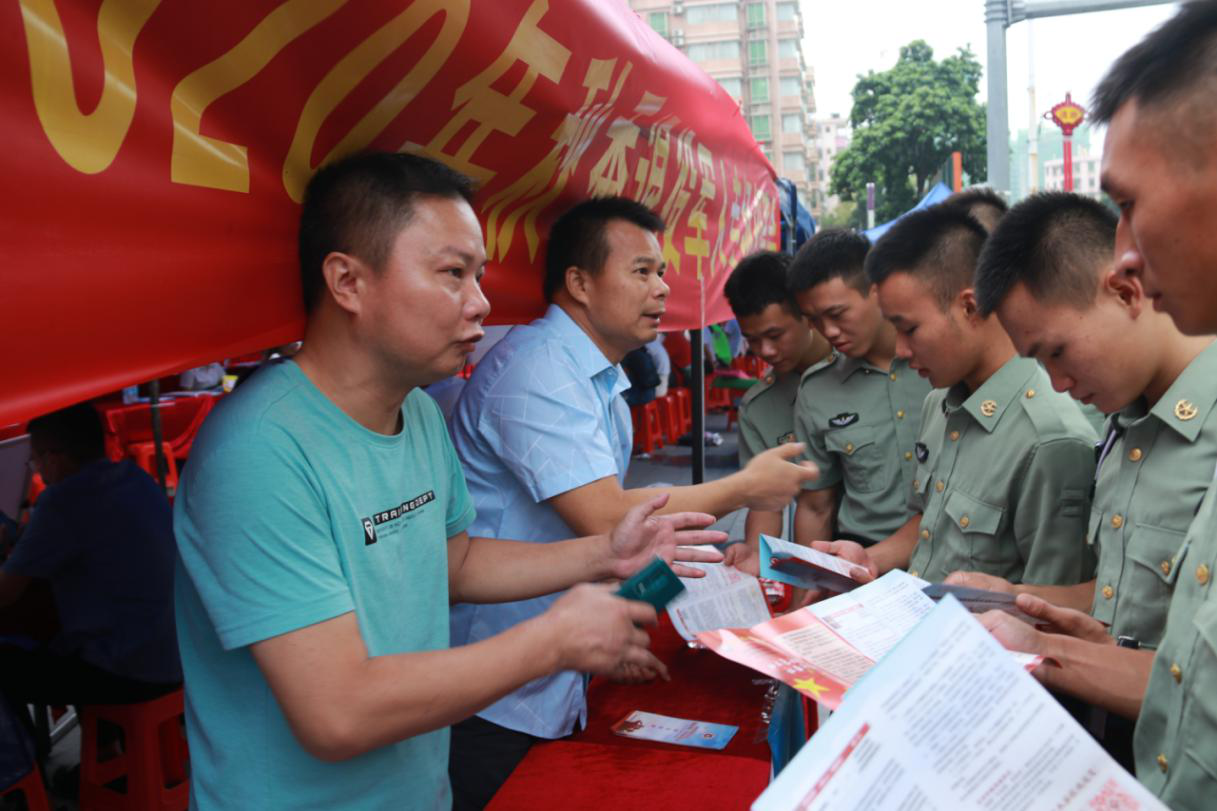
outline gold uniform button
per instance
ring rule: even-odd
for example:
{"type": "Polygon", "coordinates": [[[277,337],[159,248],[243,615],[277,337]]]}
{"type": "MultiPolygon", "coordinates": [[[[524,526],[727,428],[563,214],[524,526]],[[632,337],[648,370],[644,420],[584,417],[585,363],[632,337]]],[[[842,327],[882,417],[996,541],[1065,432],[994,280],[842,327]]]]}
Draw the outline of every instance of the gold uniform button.
{"type": "Polygon", "coordinates": [[[1111,519],[1111,526],[1116,529],[1118,529],[1122,527],[1124,523],[1124,519],[1122,515],[1118,514],[1114,514],[1111,519]]]}
{"type": "Polygon", "coordinates": [[[913,485],[914,492],[915,491],[919,491],[920,489],[920,484],[919,480],[914,480],[913,485]]]}
{"type": "Polygon", "coordinates": [[[1170,560],[1163,560],[1160,564],[1160,568],[1164,576],[1165,575],[1169,575],[1171,571],[1172,566],[1170,560]]]}
{"type": "Polygon", "coordinates": [[[959,431],[955,430],[950,433],[949,438],[953,441],[958,441],[960,435],[959,431]]]}
{"type": "Polygon", "coordinates": [[[1103,597],[1108,600],[1112,599],[1114,596],[1114,590],[1111,585],[1107,585],[1103,587],[1102,592],[1103,597]]]}
{"type": "Polygon", "coordinates": [[[1036,395],[1036,390],[1032,388],[1026,391],[1025,395],[1027,399],[1033,399],[1036,395]]]}
{"type": "Polygon", "coordinates": [[[890,379],[894,382],[897,378],[897,374],[893,372],[893,373],[890,374],[890,379]]]}
{"type": "Polygon", "coordinates": [[[845,446],[845,451],[847,455],[852,454],[855,448],[854,443],[847,443],[845,446]]]}
{"type": "Polygon", "coordinates": [[[922,529],[920,533],[920,537],[924,540],[928,540],[931,534],[928,529],[922,529]]]}
{"type": "Polygon", "coordinates": [[[1209,580],[1210,570],[1207,564],[1200,564],[1196,570],[1196,579],[1200,585],[1206,585],[1209,580]]]}
{"type": "Polygon", "coordinates": [[[912,452],[905,452],[904,457],[906,461],[911,461],[912,457],[912,452]]]}
{"type": "Polygon", "coordinates": [[[919,575],[917,570],[911,570],[907,573],[913,577],[918,577],[919,575]]]}
{"type": "Polygon", "coordinates": [[[1139,448],[1133,448],[1128,455],[1128,459],[1133,462],[1137,462],[1141,460],[1143,456],[1143,451],[1139,448]]]}
{"type": "Polygon", "coordinates": [[[1164,754],[1159,754],[1156,759],[1158,765],[1160,769],[1163,773],[1166,773],[1168,769],[1168,764],[1167,759],[1164,754]]]}
{"type": "Polygon", "coordinates": [[[969,516],[965,515],[960,518],[959,525],[963,528],[967,528],[970,524],[969,516]]]}
{"type": "Polygon", "coordinates": [[[945,489],[945,485],[943,481],[939,480],[939,481],[935,483],[935,488],[936,492],[942,493],[945,489]]]}
{"type": "Polygon", "coordinates": [[[906,413],[902,410],[897,410],[896,415],[897,419],[903,419],[906,413]]]}
{"type": "Polygon", "coordinates": [[[1175,416],[1182,421],[1187,421],[1192,419],[1197,415],[1198,410],[1192,402],[1186,399],[1181,399],[1176,404],[1174,410],[1175,416]]]}
{"type": "Polygon", "coordinates": [[[982,414],[987,417],[992,417],[996,413],[997,407],[997,403],[993,400],[986,400],[981,403],[980,409],[982,414]]]}
{"type": "Polygon", "coordinates": [[[1181,667],[1177,663],[1173,663],[1170,668],[1170,672],[1172,677],[1177,684],[1181,683],[1182,675],[1181,667]]]}

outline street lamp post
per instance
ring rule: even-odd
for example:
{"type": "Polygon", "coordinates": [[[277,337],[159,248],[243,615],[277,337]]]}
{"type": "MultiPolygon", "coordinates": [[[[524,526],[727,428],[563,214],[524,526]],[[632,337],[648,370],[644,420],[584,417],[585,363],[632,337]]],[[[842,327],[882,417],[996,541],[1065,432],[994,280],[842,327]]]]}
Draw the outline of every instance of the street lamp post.
{"type": "Polygon", "coordinates": [[[1055,105],[1043,116],[1057,125],[1063,133],[1063,190],[1067,192],[1073,192],[1073,175],[1071,142],[1074,129],[1081,124],[1085,117],[1085,109],[1071,99],[1071,93],[1067,92],[1064,101],[1055,105]]]}

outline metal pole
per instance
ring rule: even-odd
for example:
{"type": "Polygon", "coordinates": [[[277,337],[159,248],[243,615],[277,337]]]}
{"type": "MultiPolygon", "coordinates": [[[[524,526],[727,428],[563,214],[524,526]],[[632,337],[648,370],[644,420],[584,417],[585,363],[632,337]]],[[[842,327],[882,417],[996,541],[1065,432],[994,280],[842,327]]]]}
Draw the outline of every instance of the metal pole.
{"type": "Polygon", "coordinates": [[[150,394],[150,407],[151,425],[153,436],[155,460],[158,481],[162,489],[167,492],[166,480],[167,472],[167,463],[162,448],[163,434],[159,402],[160,386],[159,379],[155,379],[149,384],[150,394]]]}
{"type": "Polygon", "coordinates": [[[874,182],[868,182],[866,185],[866,199],[867,221],[867,230],[875,228],[875,191],[876,187],[874,182]]]}
{"type": "Polygon", "coordinates": [[[987,29],[987,161],[988,165],[987,178],[989,185],[1000,193],[1008,193],[1010,189],[1009,172],[1009,139],[1007,81],[1007,63],[1005,30],[1009,23],[1009,11],[1006,0],[985,0],[985,18],[987,29]]]}
{"type": "Polygon", "coordinates": [[[1177,2],[1177,0],[1032,0],[1028,2],[1021,0],[1011,0],[1010,5],[1010,13],[1009,24],[1024,20],[1084,13],[1126,9],[1177,2]]]}
{"type": "Polygon", "coordinates": [[[703,333],[701,328],[689,330],[691,349],[692,368],[691,395],[692,425],[692,484],[699,484],[704,481],[705,473],[705,387],[703,333]]]}

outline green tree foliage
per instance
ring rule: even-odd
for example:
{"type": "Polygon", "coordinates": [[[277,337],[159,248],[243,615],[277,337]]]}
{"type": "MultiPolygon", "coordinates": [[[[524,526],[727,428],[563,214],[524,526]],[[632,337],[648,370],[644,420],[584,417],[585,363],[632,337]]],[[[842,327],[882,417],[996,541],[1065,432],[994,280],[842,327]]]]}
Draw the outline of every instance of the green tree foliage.
{"type": "Polygon", "coordinates": [[[851,121],[853,136],[850,146],[837,157],[832,170],[831,193],[858,202],[857,210],[865,217],[866,182],[876,182],[876,222],[885,222],[910,208],[927,192],[930,182],[955,150],[962,153],[964,171],[972,178],[986,177],[985,107],[976,100],[982,68],[970,51],[962,48],[954,55],[935,62],[931,47],[920,39],[901,48],[899,59],[891,70],[860,76],[854,88],[851,121]]]}

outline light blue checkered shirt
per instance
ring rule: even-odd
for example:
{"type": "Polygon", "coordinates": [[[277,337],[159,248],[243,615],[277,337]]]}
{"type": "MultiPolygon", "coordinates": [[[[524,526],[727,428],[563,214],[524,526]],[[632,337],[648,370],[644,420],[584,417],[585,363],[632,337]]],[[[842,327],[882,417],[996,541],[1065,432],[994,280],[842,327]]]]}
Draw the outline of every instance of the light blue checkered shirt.
{"type": "MultiPolygon", "coordinates": [[[[580,327],[558,305],[551,305],[544,316],[528,325],[515,327],[480,360],[451,417],[453,438],[478,515],[468,532],[473,536],[544,542],[567,539],[575,535],[554,509],[543,501],[610,475],[623,484],[632,445],[632,429],[628,407],[620,395],[630,384],[621,367],[610,362],[580,327]]],[[[544,738],[561,738],[587,722],[583,675],[568,671],[530,682],[478,714],[489,722],[544,738]]],[[[560,594],[516,602],[486,605],[459,604],[452,608],[452,645],[468,644],[490,637],[545,611],[560,594]]]]}

